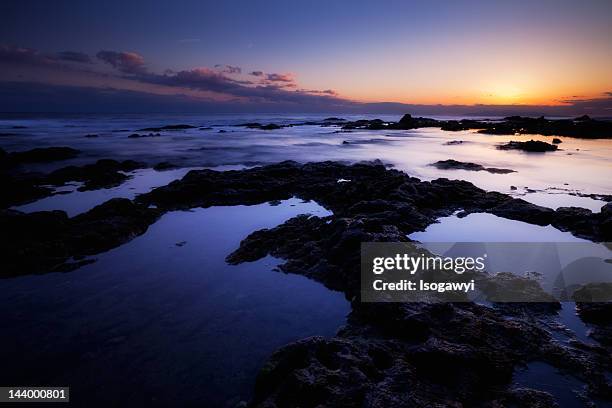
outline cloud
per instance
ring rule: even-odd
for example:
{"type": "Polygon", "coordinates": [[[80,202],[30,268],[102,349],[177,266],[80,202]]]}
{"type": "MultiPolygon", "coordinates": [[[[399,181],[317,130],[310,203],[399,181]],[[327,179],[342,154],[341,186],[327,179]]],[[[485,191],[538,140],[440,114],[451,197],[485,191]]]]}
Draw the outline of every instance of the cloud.
{"type": "Polygon", "coordinates": [[[137,53],[131,52],[120,52],[104,50],[97,53],[96,57],[104,62],[109,64],[121,72],[128,74],[142,74],[146,73],[146,70],[143,57],[137,53]]]}
{"type": "Polygon", "coordinates": [[[179,93],[164,95],[154,93],[113,88],[109,87],[105,88],[59,85],[29,82],[0,82],[0,111],[7,112],[115,112],[138,113],[144,112],[217,113],[245,113],[262,112],[273,113],[281,111],[301,113],[306,112],[318,112],[345,111],[358,105],[351,102],[340,103],[330,100],[308,100],[306,104],[287,103],[276,100],[265,101],[239,100],[221,101],[209,98],[199,98],[179,93]]]}
{"type": "Polygon", "coordinates": [[[56,59],[65,61],[91,64],[93,61],[89,55],[81,52],[71,51],[64,51],[56,54],[55,57],[56,59]]]}
{"type": "Polygon", "coordinates": [[[70,51],[65,51],[52,54],[44,54],[34,49],[12,46],[0,45],[0,62],[9,64],[33,66],[54,67],[68,69],[67,65],[62,65],[61,62],[80,63],[92,63],[90,56],[82,52],[70,51]]]}
{"type": "MultiPolygon", "coordinates": [[[[250,81],[235,75],[242,75],[242,68],[232,65],[216,65],[214,70],[206,67],[175,71],[166,69],[162,75],[148,70],[143,57],[135,52],[124,52],[109,50],[101,50],[96,55],[97,59],[111,66],[118,71],[114,78],[167,87],[182,93],[188,90],[217,93],[217,100],[232,97],[256,102],[302,104],[306,103],[327,105],[350,102],[341,98],[333,90],[304,90],[298,88],[293,74],[266,74],[262,71],[253,71],[249,74],[261,79],[257,82],[250,81]]],[[[18,64],[44,65],[52,69],[66,69],[77,70],[77,68],[65,66],[57,63],[61,61],[85,63],[92,61],[87,54],[71,51],[67,51],[48,56],[43,55],[33,49],[1,47],[0,52],[0,61],[12,61],[18,64]]],[[[78,69],[78,71],[91,75],[103,74],[100,72],[78,69]]]]}
{"type": "Polygon", "coordinates": [[[288,90],[284,87],[295,85],[283,82],[279,84],[260,84],[251,86],[252,82],[232,79],[226,76],[221,72],[205,68],[197,68],[189,70],[184,70],[174,73],[161,75],[149,73],[134,76],[133,78],[145,83],[203,91],[209,91],[255,101],[261,101],[291,103],[328,103],[349,102],[334,95],[325,91],[317,94],[312,92],[299,90],[288,90]]]}
{"type": "Polygon", "coordinates": [[[239,74],[243,73],[241,68],[237,66],[227,65],[218,64],[214,66],[216,67],[214,68],[222,68],[221,71],[222,72],[230,74],[239,74]]]}
{"type": "Polygon", "coordinates": [[[16,64],[40,66],[44,66],[53,65],[56,61],[48,56],[42,55],[36,50],[28,48],[0,45],[0,63],[16,64]]]}
{"type": "Polygon", "coordinates": [[[302,89],[299,91],[315,94],[324,94],[328,95],[337,96],[338,94],[337,92],[331,89],[323,90],[310,90],[302,89]]]}
{"type": "Polygon", "coordinates": [[[362,103],[349,101],[338,98],[322,97],[291,91],[284,91],[274,87],[257,92],[281,92],[282,98],[270,98],[263,101],[255,99],[220,101],[209,98],[198,98],[182,94],[178,89],[175,94],[163,95],[149,92],[120,89],[45,84],[38,82],[10,82],[0,81],[0,111],[7,112],[155,112],[228,113],[265,113],[288,112],[297,113],[380,114],[396,114],[398,120],[404,112],[416,115],[452,115],[465,116],[469,115],[498,116],[516,115],[537,116],[579,116],[586,113],[592,116],[612,116],[612,98],[604,98],[564,105],[425,105],[384,102],[378,103],[362,103]]]}
{"type": "Polygon", "coordinates": [[[290,83],[294,82],[294,77],[290,74],[282,74],[272,73],[266,75],[266,79],[269,81],[276,82],[283,82],[290,83]]]}

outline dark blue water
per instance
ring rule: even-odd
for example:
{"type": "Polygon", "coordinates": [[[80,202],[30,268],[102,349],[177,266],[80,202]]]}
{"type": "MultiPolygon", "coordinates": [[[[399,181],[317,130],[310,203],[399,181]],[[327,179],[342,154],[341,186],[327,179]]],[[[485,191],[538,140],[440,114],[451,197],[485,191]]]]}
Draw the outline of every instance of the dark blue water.
{"type": "Polygon", "coordinates": [[[230,406],[249,397],[258,370],[274,350],[290,342],[312,335],[332,336],[343,322],[350,306],[343,296],[301,276],[284,274],[273,270],[280,261],[270,257],[251,263],[228,267],[224,260],[251,231],[266,227],[272,227],[301,212],[327,216],[327,211],[315,204],[292,199],[274,207],[267,204],[252,206],[218,207],[166,214],[143,235],[120,247],[98,256],[97,262],[70,273],[31,276],[0,281],[0,360],[3,364],[0,385],[70,385],[72,400],[128,404],[156,403],[181,405],[198,400],[209,406],[230,406]]]}

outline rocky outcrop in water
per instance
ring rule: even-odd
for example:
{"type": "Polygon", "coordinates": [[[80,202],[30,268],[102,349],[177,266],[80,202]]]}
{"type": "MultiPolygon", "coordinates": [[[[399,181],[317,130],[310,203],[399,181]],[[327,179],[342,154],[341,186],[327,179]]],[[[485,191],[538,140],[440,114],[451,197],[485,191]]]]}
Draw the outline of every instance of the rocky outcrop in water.
{"type": "Polygon", "coordinates": [[[37,200],[54,194],[52,186],[61,186],[70,182],[79,182],[83,184],[78,187],[78,191],[87,191],[118,186],[131,177],[123,173],[146,167],[146,165],[132,160],[118,161],[110,159],[101,159],[94,163],[81,166],[69,166],[58,169],[48,174],[28,173],[18,173],[0,172],[0,187],[4,193],[0,199],[0,208],[7,208],[11,206],[23,204],[37,200]]]}
{"type": "Polygon", "coordinates": [[[436,168],[444,170],[449,170],[456,169],[472,171],[485,171],[496,174],[505,174],[515,172],[515,170],[499,168],[485,167],[479,164],[468,162],[462,162],[451,159],[440,161],[431,164],[436,168]]]}
{"type": "Polygon", "coordinates": [[[178,124],[176,125],[169,125],[158,127],[153,127],[140,129],[140,131],[152,132],[169,131],[184,130],[197,128],[197,126],[195,126],[184,124],[178,124]]]}
{"type": "Polygon", "coordinates": [[[525,142],[519,141],[511,141],[505,144],[498,146],[498,149],[503,150],[520,150],[528,152],[542,152],[555,151],[559,148],[555,144],[551,144],[541,141],[530,140],[525,142]]]}
{"type": "Polygon", "coordinates": [[[128,199],[112,199],[83,214],[70,218],[62,211],[53,211],[37,212],[26,214],[11,210],[0,210],[0,228],[3,232],[2,243],[0,251],[3,261],[3,267],[0,273],[0,277],[7,277],[21,275],[25,273],[43,273],[70,270],[80,266],[87,261],[84,257],[105,251],[126,242],[143,233],[160,215],[160,211],[135,204],[128,199]]]}
{"type": "Polygon", "coordinates": [[[227,259],[231,263],[253,261],[269,254],[285,259],[279,269],[309,277],[343,293],[353,303],[347,325],[332,339],[310,338],[288,345],[274,354],[258,376],[251,405],[261,407],[308,406],[458,406],[508,406],[517,402],[539,404],[550,402],[550,396],[538,391],[511,387],[513,371],[530,361],[542,360],[571,373],[588,385],[589,396],[612,398],[612,387],[605,375],[612,365],[610,350],[577,342],[567,345],[556,342],[537,322],[539,316],[554,313],[558,306],[547,308],[524,305],[509,318],[507,309],[464,303],[360,303],[360,242],[407,242],[407,234],[426,228],[438,218],[462,209],[467,212],[486,212],[539,225],[558,224],[575,233],[597,240],[611,240],[612,212],[606,205],[599,214],[563,209],[556,211],[499,193],[486,192],[465,181],[441,179],[424,182],[376,162],[348,165],[332,162],[302,164],[285,162],[238,171],[193,170],[179,180],[140,196],[136,200],[114,199],[72,219],[60,211],[26,214],[7,210],[0,212],[0,228],[6,232],[0,250],[7,267],[3,269],[3,276],[72,269],[92,260],[86,257],[113,248],[144,232],[165,211],[222,205],[254,204],[297,197],[314,200],[334,212],[330,217],[297,216],[274,228],[257,231],[249,235],[227,259]]]}
{"type": "Polygon", "coordinates": [[[0,150],[0,169],[2,168],[11,167],[26,163],[49,162],[65,160],[76,157],[80,152],[79,150],[68,147],[50,147],[46,148],[35,148],[30,150],[18,152],[12,152],[8,153],[1,149],[0,150]]]}
{"type": "Polygon", "coordinates": [[[467,119],[447,121],[421,117],[413,117],[409,114],[405,114],[398,122],[385,122],[379,119],[350,121],[339,123],[345,129],[367,129],[371,130],[388,129],[406,130],[427,127],[438,127],[443,130],[450,131],[476,130],[480,133],[499,135],[532,134],[540,134],[548,136],[563,136],[594,139],[599,138],[612,138],[612,121],[592,119],[588,117],[583,117],[574,119],[552,120],[543,117],[537,118],[514,116],[499,120],[477,120],[467,119]]]}

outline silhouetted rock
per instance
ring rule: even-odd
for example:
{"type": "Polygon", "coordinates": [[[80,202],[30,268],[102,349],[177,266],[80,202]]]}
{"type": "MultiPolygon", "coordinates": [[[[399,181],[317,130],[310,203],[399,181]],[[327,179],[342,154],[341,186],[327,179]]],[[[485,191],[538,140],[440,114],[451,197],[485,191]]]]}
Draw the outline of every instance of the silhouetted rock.
{"type": "Polygon", "coordinates": [[[174,169],[178,167],[178,166],[172,163],[163,161],[157,164],[153,167],[154,170],[161,171],[165,170],[174,169]]]}
{"type": "Polygon", "coordinates": [[[6,208],[31,202],[43,198],[52,194],[52,189],[44,186],[38,185],[38,179],[25,175],[12,176],[0,173],[0,191],[2,192],[0,195],[0,208],[6,208]]]}
{"type": "Polygon", "coordinates": [[[156,132],[163,131],[183,130],[197,128],[197,126],[188,125],[184,124],[179,124],[177,125],[168,125],[160,127],[153,127],[140,129],[140,131],[156,132]]]}
{"type": "Polygon", "coordinates": [[[552,143],[554,144],[558,144],[562,143],[562,140],[558,138],[553,138],[552,143]]]}
{"type": "Polygon", "coordinates": [[[272,130],[280,129],[283,127],[282,126],[275,124],[271,123],[266,125],[262,125],[261,123],[255,122],[248,122],[250,123],[245,123],[237,125],[237,126],[242,127],[246,127],[250,129],[272,130]]]}
{"type": "Polygon", "coordinates": [[[128,138],[146,138],[155,137],[159,137],[162,135],[159,133],[155,133],[143,134],[133,133],[128,136],[128,138]]]}
{"type": "Polygon", "coordinates": [[[80,152],[79,150],[68,147],[49,147],[47,148],[35,148],[30,150],[18,152],[13,152],[0,156],[0,160],[6,165],[12,166],[24,163],[45,162],[50,162],[70,159],[76,157],[80,152]]]}
{"type": "Polygon", "coordinates": [[[435,168],[446,170],[456,169],[472,171],[485,171],[496,174],[505,174],[515,172],[515,171],[510,169],[496,168],[487,168],[479,164],[468,162],[462,162],[451,159],[447,159],[449,160],[439,161],[432,164],[435,168]]]}
{"type": "Polygon", "coordinates": [[[49,184],[62,185],[70,181],[77,181],[85,183],[77,190],[83,191],[114,187],[119,185],[131,177],[121,172],[132,171],[146,166],[145,164],[129,160],[121,162],[110,159],[101,159],[94,163],[82,166],[68,166],[54,171],[42,179],[49,184]]]}
{"type": "MultiPolygon", "coordinates": [[[[457,131],[473,129],[477,129],[480,133],[502,135],[527,134],[538,134],[554,136],[566,136],[580,138],[612,138],[612,121],[602,120],[594,120],[586,116],[574,119],[548,120],[543,117],[535,118],[516,116],[507,117],[500,121],[466,119],[447,121],[421,117],[414,117],[406,113],[398,122],[384,122],[378,119],[374,120],[358,120],[335,124],[342,125],[343,129],[403,129],[407,130],[428,127],[437,127],[447,131],[457,131]]],[[[324,122],[314,124],[324,125],[324,122]]]]}
{"type": "Polygon", "coordinates": [[[108,250],[125,242],[144,232],[159,216],[159,211],[137,205],[126,199],[112,199],[79,216],[68,218],[65,212],[61,211],[36,212],[28,214],[10,210],[0,210],[0,228],[3,232],[3,240],[0,251],[3,261],[3,267],[0,271],[0,277],[16,276],[26,273],[42,273],[58,270],[65,270],[69,258],[78,258],[108,250]]]}
{"type": "Polygon", "coordinates": [[[521,150],[529,152],[541,152],[554,151],[558,149],[557,145],[547,143],[542,141],[529,140],[524,142],[518,141],[511,141],[506,144],[498,146],[498,149],[505,150],[521,150]]]}

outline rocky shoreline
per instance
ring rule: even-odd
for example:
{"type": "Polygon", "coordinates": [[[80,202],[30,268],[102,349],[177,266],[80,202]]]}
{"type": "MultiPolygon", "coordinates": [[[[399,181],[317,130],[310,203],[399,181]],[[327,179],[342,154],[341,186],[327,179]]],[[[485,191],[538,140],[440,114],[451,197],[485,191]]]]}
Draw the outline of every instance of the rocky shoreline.
{"type": "MultiPolygon", "coordinates": [[[[612,138],[612,121],[593,119],[586,115],[572,119],[547,119],[543,117],[536,118],[516,116],[507,117],[501,120],[476,120],[472,119],[452,120],[440,120],[423,117],[413,117],[409,114],[405,114],[398,122],[384,121],[380,119],[348,121],[342,118],[331,117],[323,120],[284,125],[270,123],[265,125],[256,122],[240,124],[236,126],[252,129],[275,130],[285,127],[308,125],[340,127],[344,132],[358,129],[377,130],[405,130],[434,127],[447,131],[476,130],[480,133],[495,135],[538,134],[549,136],[562,136],[591,139],[607,139],[612,138]]],[[[561,139],[555,139],[554,143],[561,143],[561,139]]]]}
{"type": "Polygon", "coordinates": [[[605,375],[612,370],[610,322],[596,317],[610,314],[609,302],[594,306],[579,303],[578,311],[597,327],[601,347],[575,341],[567,345],[556,342],[538,321],[556,312],[557,307],[545,308],[524,304],[511,311],[469,303],[437,304],[413,303],[366,304],[360,302],[360,242],[402,242],[413,232],[422,230],[439,219],[461,209],[464,213],[483,212],[539,225],[550,225],[594,241],[612,241],[612,204],[606,204],[600,213],[573,207],[550,210],[501,193],[484,191],[465,181],[441,179],[425,182],[375,162],[347,165],[335,162],[305,163],[288,162],[236,171],[192,170],[181,179],[133,199],[114,199],[70,219],[62,210],[26,214],[11,210],[0,210],[0,226],[5,233],[0,252],[6,264],[1,277],[70,270],[95,260],[89,257],[122,244],[141,234],[165,212],[208,206],[256,204],[295,197],[315,201],[334,212],[330,217],[296,216],[275,228],[252,232],[226,260],[230,263],[253,261],[270,254],[285,260],[280,270],[305,276],[344,293],[353,306],[347,323],[334,338],[313,337],[288,345],[274,354],[258,376],[251,406],[271,407],[292,406],[446,406],[550,406],[552,396],[541,391],[511,388],[513,371],[531,361],[544,361],[575,376],[589,386],[585,398],[612,399],[612,385],[605,375]]]}

